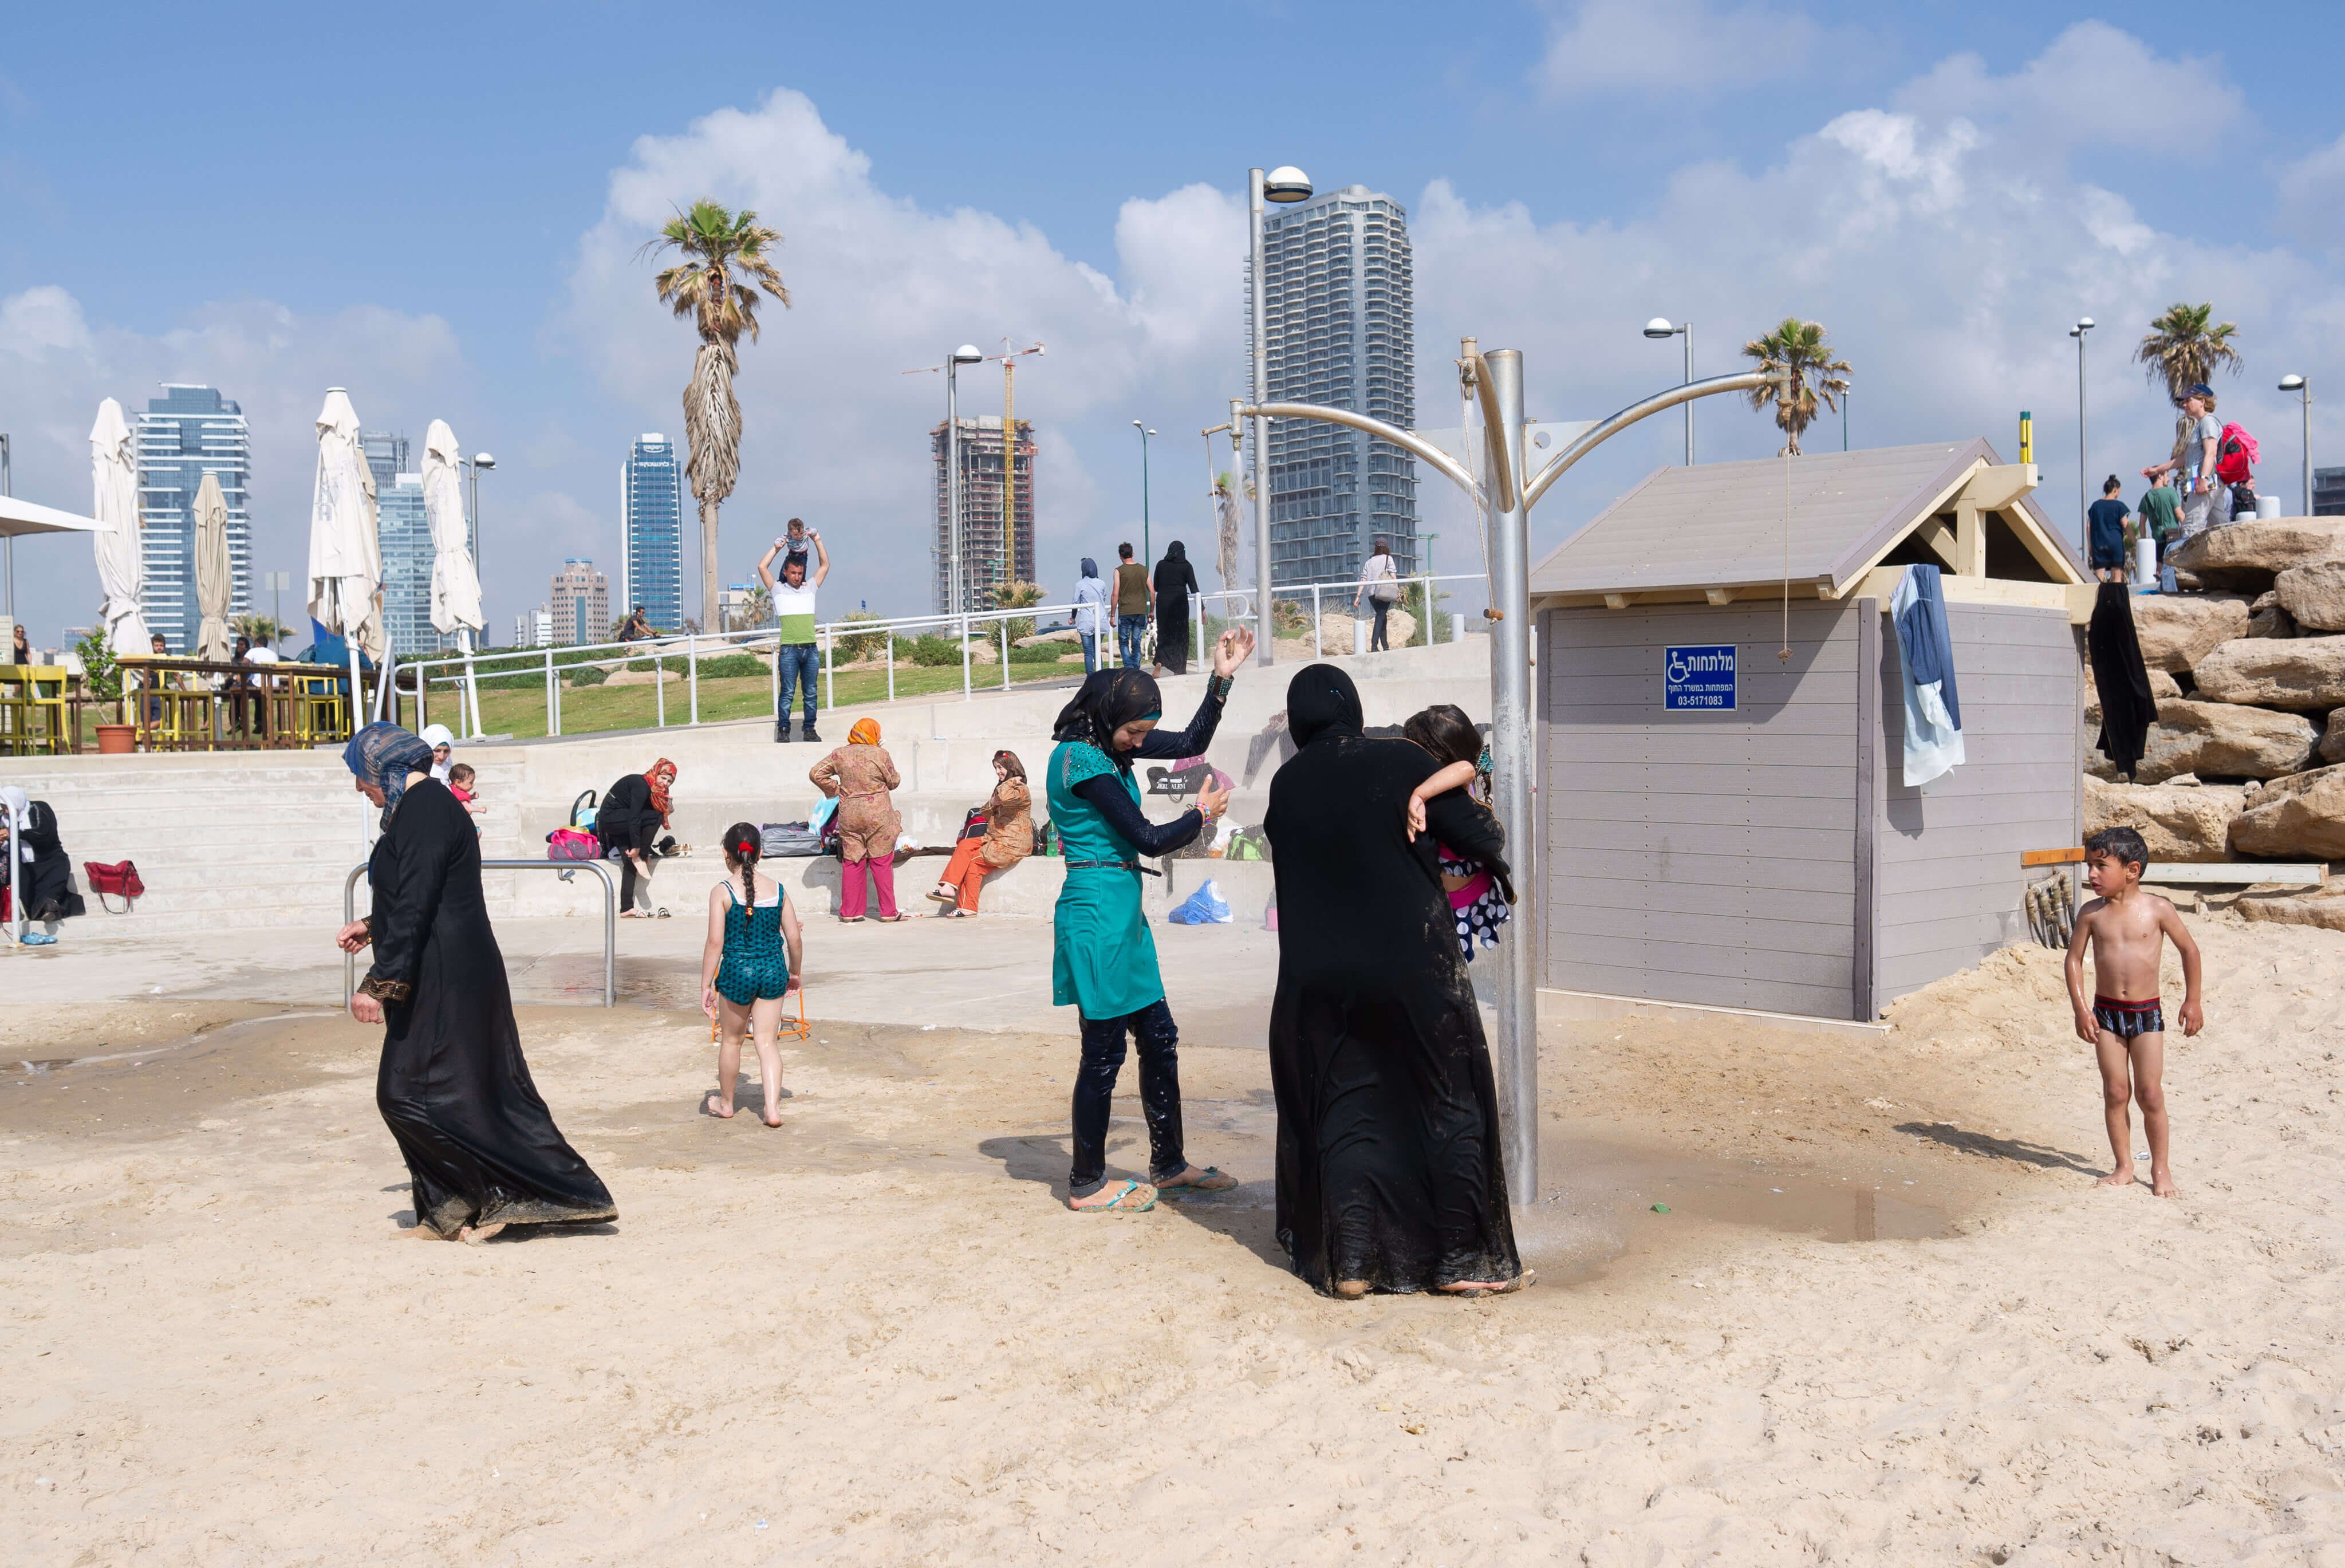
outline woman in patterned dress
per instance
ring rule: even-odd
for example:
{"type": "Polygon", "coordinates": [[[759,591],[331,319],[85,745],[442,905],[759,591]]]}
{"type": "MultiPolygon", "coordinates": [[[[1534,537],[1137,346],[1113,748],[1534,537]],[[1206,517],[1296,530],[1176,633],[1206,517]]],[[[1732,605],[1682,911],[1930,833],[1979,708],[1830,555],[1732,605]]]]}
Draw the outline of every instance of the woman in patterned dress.
{"type": "Polygon", "coordinates": [[[880,921],[896,921],[905,918],[898,911],[893,883],[893,855],[901,823],[888,793],[902,783],[890,757],[880,745],[880,728],[875,720],[865,717],[850,728],[849,743],[828,753],[809,772],[809,778],[826,796],[839,799],[837,820],[840,834],[841,887],[838,919],[848,924],[864,920],[867,908],[866,875],[877,893],[880,921]]]}

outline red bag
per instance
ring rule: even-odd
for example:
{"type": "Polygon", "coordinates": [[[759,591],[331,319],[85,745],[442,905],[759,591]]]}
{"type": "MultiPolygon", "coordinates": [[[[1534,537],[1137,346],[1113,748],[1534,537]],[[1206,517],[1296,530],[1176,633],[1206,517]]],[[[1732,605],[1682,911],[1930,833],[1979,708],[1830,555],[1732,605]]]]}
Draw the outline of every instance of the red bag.
{"type": "Polygon", "coordinates": [[[136,899],[145,895],[146,890],[134,861],[127,860],[116,863],[84,862],[84,869],[93,891],[107,912],[129,912],[136,899]],[[123,909],[117,911],[105,901],[109,895],[121,897],[126,901],[123,909]]]}
{"type": "Polygon", "coordinates": [[[2249,482],[2251,476],[2251,464],[2259,459],[2259,444],[2254,437],[2237,423],[2224,425],[2218,442],[2215,477],[2228,484],[2236,484],[2249,482]]]}

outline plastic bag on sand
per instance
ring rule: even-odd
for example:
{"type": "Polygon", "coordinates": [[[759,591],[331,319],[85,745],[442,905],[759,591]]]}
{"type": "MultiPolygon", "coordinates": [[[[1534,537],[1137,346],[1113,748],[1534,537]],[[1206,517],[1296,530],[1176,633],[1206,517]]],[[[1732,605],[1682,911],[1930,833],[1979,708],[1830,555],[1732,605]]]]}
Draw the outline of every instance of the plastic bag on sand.
{"type": "Polygon", "coordinates": [[[1186,924],[1232,923],[1233,916],[1229,905],[1220,894],[1213,880],[1208,879],[1195,892],[1167,915],[1171,923],[1186,924]]]}

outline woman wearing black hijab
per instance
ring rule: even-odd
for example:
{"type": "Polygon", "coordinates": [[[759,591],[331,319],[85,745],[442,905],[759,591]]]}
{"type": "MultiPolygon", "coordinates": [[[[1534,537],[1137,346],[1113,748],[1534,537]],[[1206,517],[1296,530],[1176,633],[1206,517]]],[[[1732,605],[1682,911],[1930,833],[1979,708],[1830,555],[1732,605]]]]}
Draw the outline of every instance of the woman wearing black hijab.
{"type": "Polygon", "coordinates": [[[1276,1230],[1301,1278],[1345,1298],[1375,1290],[1476,1295],[1515,1289],[1530,1281],[1516,1250],[1506,1193],[1492,1066],[1434,853],[1436,840],[1487,863],[1512,894],[1497,821],[1461,789],[1426,802],[1429,830],[1410,842],[1405,817],[1411,790],[1437,769],[1432,757],[1406,740],[1364,738],[1362,708],[1350,677],[1325,663],[1305,667],[1290,685],[1287,713],[1299,752],[1273,777],[1266,819],[1280,917],[1280,971],[1270,1030],[1271,1067],[1278,1112],[1276,1230]]]}
{"type": "Polygon", "coordinates": [[[1190,632],[1190,596],[1199,588],[1182,541],[1170,542],[1166,555],[1156,565],[1152,578],[1157,618],[1156,661],[1159,674],[1185,675],[1189,654],[1190,632]]]}

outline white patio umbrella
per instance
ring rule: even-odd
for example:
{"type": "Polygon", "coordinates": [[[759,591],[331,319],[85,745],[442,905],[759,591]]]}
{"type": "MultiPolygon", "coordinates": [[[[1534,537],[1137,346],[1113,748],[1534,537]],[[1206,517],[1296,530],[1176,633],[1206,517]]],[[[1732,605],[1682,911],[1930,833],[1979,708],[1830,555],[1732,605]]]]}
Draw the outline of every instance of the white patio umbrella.
{"type": "Polygon", "coordinates": [[[372,477],[360,446],[360,421],[344,389],[331,388],[317,418],[319,461],[314,488],[309,568],[309,612],[321,626],[344,636],[350,661],[353,728],[363,692],[359,658],[362,643],[372,652],[381,645],[381,626],[379,599],[381,568],[372,477]]]}
{"type": "Polygon", "coordinates": [[[148,656],[151,637],[141,615],[140,590],[143,564],[137,496],[136,466],[130,432],[119,403],[110,397],[102,401],[90,435],[94,484],[94,515],[102,527],[92,538],[103,598],[100,618],[108,647],[117,655],[148,656]]]}
{"type": "Polygon", "coordinates": [[[432,626],[442,635],[454,633],[466,657],[465,706],[472,736],[479,736],[481,726],[472,667],[472,633],[484,626],[479,579],[468,545],[460,475],[461,450],[447,422],[434,419],[428,427],[422,472],[424,504],[435,550],[431,602],[432,626]]]}
{"type": "Polygon", "coordinates": [[[224,495],[215,472],[205,472],[195,500],[194,567],[197,596],[201,619],[196,651],[199,658],[226,663],[233,655],[226,616],[232,591],[232,565],[227,531],[228,514],[224,495]]]}

